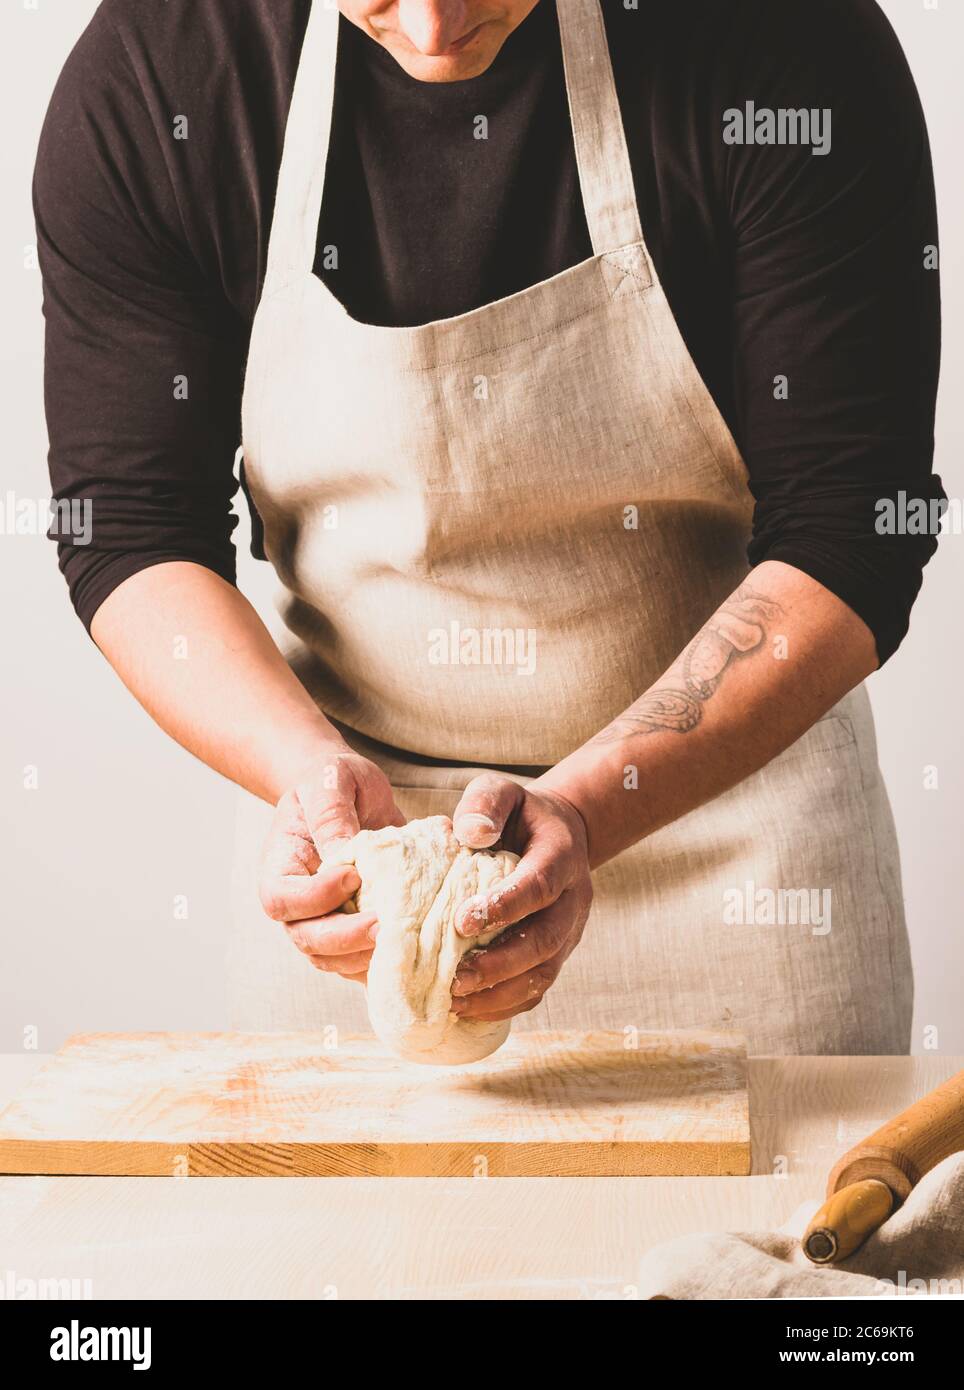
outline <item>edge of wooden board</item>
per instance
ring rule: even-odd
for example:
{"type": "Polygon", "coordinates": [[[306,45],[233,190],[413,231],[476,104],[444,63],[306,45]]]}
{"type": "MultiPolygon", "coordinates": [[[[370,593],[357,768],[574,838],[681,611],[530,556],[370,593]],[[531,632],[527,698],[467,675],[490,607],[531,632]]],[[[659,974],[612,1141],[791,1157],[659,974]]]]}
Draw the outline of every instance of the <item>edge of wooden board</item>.
{"type": "Polygon", "coordinates": [[[187,1146],[162,1142],[144,1141],[117,1142],[97,1141],[1,1139],[0,1144],[0,1175],[71,1176],[142,1176],[175,1177],[178,1158],[188,1163],[187,1146]]]}
{"type": "Polygon", "coordinates": [[[550,1177],[748,1176],[751,1171],[750,1143],[622,1142],[483,1143],[339,1144],[280,1143],[274,1144],[132,1142],[1,1140],[0,1145],[0,1174],[63,1176],[244,1177],[550,1177]]]}

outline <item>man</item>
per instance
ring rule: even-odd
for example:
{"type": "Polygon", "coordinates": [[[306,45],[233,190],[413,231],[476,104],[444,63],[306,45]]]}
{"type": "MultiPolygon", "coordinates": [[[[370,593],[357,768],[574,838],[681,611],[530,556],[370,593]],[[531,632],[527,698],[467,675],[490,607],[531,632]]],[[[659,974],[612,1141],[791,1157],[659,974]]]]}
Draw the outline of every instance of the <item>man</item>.
{"type": "Polygon", "coordinates": [[[95,525],[89,548],[62,537],[61,562],[78,610],[100,648],[162,728],[269,806],[241,812],[239,934],[232,952],[236,1022],[251,1027],[364,1025],[363,982],[378,923],[339,913],[358,877],[319,868],[324,843],[357,830],[444,811],[469,846],[503,842],[523,857],[504,892],[462,908],[462,931],[523,922],[461,968],[452,1007],[463,1016],[575,1027],[732,1026],[763,1051],[900,1052],[908,1048],[912,986],[893,826],[879,773],[864,680],[900,643],[934,538],[879,535],[876,503],[898,491],[939,498],[931,463],[939,331],[933,193],[923,116],[898,45],[872,0],[600,5],[597,0],[343,0],[340,16],[318,0],[175,0],[161,8],[107,0],[64,70],[41,141],[35,194],[46,290],[51,471],[57,495],[92,497],[95,525]],[[233,583],[231,462],[239,443],[257,541],[286,588],[287,661],[233,583]],[[249,910],[244,868],[266,834],[260,899],[283,933],[249,910]],[[171,662],[172,634],[187,641],[188,662],[171,662]]]}

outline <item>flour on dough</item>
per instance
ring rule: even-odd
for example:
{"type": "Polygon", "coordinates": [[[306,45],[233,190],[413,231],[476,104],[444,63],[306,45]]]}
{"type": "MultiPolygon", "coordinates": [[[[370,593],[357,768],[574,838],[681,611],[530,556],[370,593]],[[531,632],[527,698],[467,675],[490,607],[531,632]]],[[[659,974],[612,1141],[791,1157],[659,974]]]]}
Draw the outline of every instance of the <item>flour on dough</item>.
{"type": "Polygon", "coordinates": [[[326,864],[353,863],[362,881],[354,900],[358,911],[375,913],[380,923],[368,975],[368,1012],[374,1031],[383,1042],[404,1059],[431,1064],[458,1064],[476,1061],[492,1053],[504,1042],[510,1030],[509,1021],[493,1023],[459,1018],[451,1012],[451,986],[458,965],[465,952],[488,944],[499,934],[500,928],[466,939],[455,930],[455,912],[466,899],[488,890],[512,873],[519,857],[507,851],[471,851],[459,845],[448,817],[434,816],[396,827],[361,832],[350,841],[333,842],[323,857],[326,864]]]}

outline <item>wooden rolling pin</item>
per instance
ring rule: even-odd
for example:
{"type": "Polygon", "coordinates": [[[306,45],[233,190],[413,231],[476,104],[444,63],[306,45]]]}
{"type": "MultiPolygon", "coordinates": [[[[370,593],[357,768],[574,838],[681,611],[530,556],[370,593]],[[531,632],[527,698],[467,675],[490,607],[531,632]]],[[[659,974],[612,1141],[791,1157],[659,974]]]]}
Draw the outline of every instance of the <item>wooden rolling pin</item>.
{"type": "Polygon", "coordinates": [[[812,1262],[820,1264],[846,1259],[900,1206],[923,1175],[953,1153],[964,1150],[964,1070],[895,1117],[849,1151],[837,1162],[828,1179],[827,1200],[809,1224],[803,1239],[803,1251],[812,1262]]]}

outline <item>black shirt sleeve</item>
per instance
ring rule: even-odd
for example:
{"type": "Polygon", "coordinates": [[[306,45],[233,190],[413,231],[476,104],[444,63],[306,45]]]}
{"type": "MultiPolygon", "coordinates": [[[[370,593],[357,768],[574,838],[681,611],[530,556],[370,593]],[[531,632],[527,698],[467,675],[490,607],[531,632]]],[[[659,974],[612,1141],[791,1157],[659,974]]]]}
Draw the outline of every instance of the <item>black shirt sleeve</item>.
{"type": "Polygon", "coordinates": [[[60,564],[78,614],[88,627],[101,601],[124,579],[164,559],[194,560],[234,582],[233,460],[239,443],[243,334],[178,234],[179,216],[168,165],[178,160],[173,111],[164,126],[161,113],[150,109],[106,9],[100,10],[74,50],[58,82],[42,132],[33,185],[46,323],[45,394],[53,497],[90,504],[91,533],[88,545],[59,537],[60,564]]]}
{"type": "Polygon", "coordinates": [[[938,237],[932,171],[925,124],[915,87],[896,37],[871,0],[794,0],[787,5],[760,7],[760,41],[733,69],[728,85],[734,108],[754,96],[757,108],[816,108],[829,113],[830,151],[818,156],[805,147],[730,146],[722,171],[733,235],[733,322],[734,424],[747,464],[756,505],[749,561],[781,560],[808,573],[853,608],[875,635],[880,662],[886,661],[904,636],[925,565],[937,546],[935,535],[879,535],[877,503],[901,493],[928,500],[944,497],[939,479],[931,473],[940,341],[939,280],[932,253],[938,237]]]}

